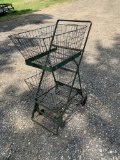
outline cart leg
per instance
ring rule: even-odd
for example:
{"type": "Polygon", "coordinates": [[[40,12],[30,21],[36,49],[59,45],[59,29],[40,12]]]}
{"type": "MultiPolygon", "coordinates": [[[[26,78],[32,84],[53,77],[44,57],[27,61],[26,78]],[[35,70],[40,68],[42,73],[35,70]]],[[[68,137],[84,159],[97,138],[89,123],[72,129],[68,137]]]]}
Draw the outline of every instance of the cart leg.
{"type": "Polygon", "coordinates": [[[40,79],[37,91],[36,96],[36,100],[39,92],[39,91],[43,78],[45,71],[43,69],[42,74],[41,79],[40,79]]]}
{"type": "Polygon", "coordinates": [[[57,85],[56,79],[54,73],[54,72],[52,72],[52,73],[54,80],[54,81],[57,87],[57,85]]]}
{"type": "Polygon", "coordinates": [[[63,117],[61,115],[57,120],[57,127],[55,135],[58,135],[59,127],[62,127],[60,128],[64,127],[65,123],[63,120],[63,117]]]}
{"type": "Polygon", "coordinates": [[[80,74],[78,70],[79,83],[81,91],[81,97],[82,95],[81,104],[84,106],[86,103],[87,99],[87,95],[84,96],[83,93],[81,83],[80,74]]]}
{"type": "Polygon", "coordinates": [[[82,96],[81,103],[83,106],[86,104],[87,99],[87,95],[86,94],[83,98],[82,96]]]}
{"type": "Polygon", "coordinates": [[[78,69],[78,72],[79,84],[81,91],[81,95],[83,98],[83,95],[81,83],[80,74],[78,69]]]}
{"type": "Polygon", "coordinates": [[[81,60],[82,56],[81,56],[78,64],[74,59],[74,61],[77,67],[77,72],[79,80],[79,86],[81,91],[80,94],[82,96],[81,103],[83,105],[85,105],[87,100],[87,95],[83,96],[82,88],[81,84],[80,71],[79,67],[81,60]]]}
{"type": "Polygon", "coordinates": [[[59,127],[59,126],[58,124],[55,135],[58,135],[59,127]]]}
{"type": "Polygon", "coordinates": [[[39,108],[37,103],[36,101],[32,112],[32,118],[31,116],[32,120],[34,117],[34,113],[37,111],[39,111],[39,108]]]}
{"type": "Polygon", "coordinates": [[[86,104],[87,99],[87,95],[84,96],[83,93],[81,83],[80,74],[78,70],[79,83],[81,91],[81,94],[80,95],[82,96],[81,103],[83,106],[86,104]]]}

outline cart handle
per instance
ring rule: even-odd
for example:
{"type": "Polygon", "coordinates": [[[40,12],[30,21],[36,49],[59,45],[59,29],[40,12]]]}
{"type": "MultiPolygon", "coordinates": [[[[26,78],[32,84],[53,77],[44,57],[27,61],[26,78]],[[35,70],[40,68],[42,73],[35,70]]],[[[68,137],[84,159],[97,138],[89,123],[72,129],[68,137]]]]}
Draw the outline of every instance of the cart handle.
{"type": "Polygon", "coordinates": [[[81,22],[90,23],[91,26],[92,24],[92,22],[88,20],[67,20],[63,19],[59,19],[58,18],[57,23],[60,21],[75,22],[81,22]]]}
{"type": "Polygon", "coordinates": [[[88,20],[68,20],[62,19],[58,19],[56,23],[55,28],[53,34],[52,40],[51,41],[50,48],[51,50],[52,43],[54,39],[55,31],[56,33],[57,26],[59,22],[60,21],[73,22],[80,22],[89,23],[90,24],[89,27],[87,35],[85,41],[83,49],[83,53],[84,52],[84,48],[85,49],[88,38],[91,28],[92,24],[92,22],[88,20]]]}

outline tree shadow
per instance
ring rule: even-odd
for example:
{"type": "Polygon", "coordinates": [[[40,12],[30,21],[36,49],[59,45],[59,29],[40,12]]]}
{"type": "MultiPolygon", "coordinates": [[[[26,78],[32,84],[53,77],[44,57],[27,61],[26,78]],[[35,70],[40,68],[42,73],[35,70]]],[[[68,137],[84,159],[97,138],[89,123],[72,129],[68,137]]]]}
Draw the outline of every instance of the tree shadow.
{"type": "Polygon", "coordinates": [[[103,140],[106,143],[107,149],[106,153],[104,153],[104,156],[108,156],[109,159],[113,156],[119,156],[120,148],[120,129],[119,127],[120,115],[119,111],[120,107],[120,83],[119,85],[120,79],[120,65],[119,67],[120,59],[119,53],[120,45],[120,35],[118,34],[119,35],[115,35],[113,45],[109,47],[104,47],[100,41],[96,41],[96,48],[99,54],[95,57],[95,62],[97,61],[98,63],[91,64],[84,59],[82,69],[82,75],[83,81],[87,84],[88,88],[88,108],[87,106],[88,111],[87,115],[89,120],[89,124],[88,129],[91,134],[96,137],[96,136],[103,140]],[[112,153],[111,155],[109,154],[112,153]]]}
{"type": "MultiPolygon", "coordinates": [[[[6,32],[11,31],[17,27],[22,27],[28,24],[37,24],[50,23],[45,21],[53,18],[51,17],[53,16],[46,14],[32,14],[30,13],[29,14],[13,17],[9,18],[11,17],[6,17],[6,19],[4,20],[0,20],[1,22],[0,32],[6,32]]],[[[13,14],[15,14],[19,13],[17,12],[15,13],[13,14]]],[[[22,12],[24,11],[19,11],[22,12]]]]}
{"type": "MultiPolygon", "coordinates": [[[[30,14],[28,15],[19,16],[19,19],[18,17],[12,18],[9,19],[9,17],[5,20],[1,21],[1,23],[0,32],[4,34],[4,32],[12,31],[11,32],[16,28],[19,27],[23,27],[28,24],[35,24],[39,25],[39,24],[41,25],[45,23],[50,23],[45,21],[45,20],[50,19],[52,19],[52,17],[51,15],[43,14],[30,14]]],[[[5,72],[9,72],[9,73],[13,71],[14,71],[14,66],[12,64],[16,62],[18,57],[17,55],[18,53],[15,46],[14,46],[9,38],[7,38],[3,41],[0,41],[0,57],[1,61],[0,66],[0,71],[1,73],[5,72]]],[[[8,34],[10,34],[9,32],[8,34]]]]}
{"type": "Polygon", "coordinates": [[[35,12],[35,10],[29,9],[26,9],[22,10],[18,10],[20,11],[16,10],[15,10],[7,12],[0,13],[0,18],[2,15],[2,17],[7,18],[11,18],[9,17],[14,16],[28,13],[35,12]],[[6,17],[6,16],[7,16],[8,17],[6,17]]]}
{"type": "Polygon", "coordinates": [[[35,10],[29,9],[26,9],[22,10],[16,10],[12,12],[11,11],[11,15],[19,15],[28,13],[35,12],[35,10]]]}
{"type": "Polygon", "coordinates": [[[15,47],[11,42],[9,39],[5,41],[0,43],[0,72],[2,73],[7,72],[11,73],[14,69],[13,64],[12,66],[13,61],[14,63],[17,55],[13,53],[18,51],[16,49],[15,47]]]}
{"type": "Polygon", "coordinates": [[[89,126],[91,127],[90,130],[93,136],[93,137],[97,135],[100,138],[104,141],[105,141],[106,145],[105,148],[108,144],[109,148],[108,150],[110,150],[110,148],[112,148],[116,150],[118,152],[115,154],[119,155],[120,147],[120,143],[119,138],[120,140],[119,128],[118,124],[116,125],[113,123],[114,124],[110,123],[109,123],[100,116],[95,114],[91,114],[91,116],[89,113],[89,126]]]}

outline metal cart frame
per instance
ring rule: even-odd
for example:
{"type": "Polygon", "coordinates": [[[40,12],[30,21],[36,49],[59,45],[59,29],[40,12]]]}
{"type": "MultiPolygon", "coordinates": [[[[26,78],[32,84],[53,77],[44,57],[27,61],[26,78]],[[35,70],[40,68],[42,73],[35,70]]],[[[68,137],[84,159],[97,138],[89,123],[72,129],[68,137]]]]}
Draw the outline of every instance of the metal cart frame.
{"type": "Polygon", "coordinates": [[[56,126],[55,132],[54,130],[40,123],[39,124],[54,134],[58,134],[58,128],[64,126],[63,116],[70,105],[71,101],[78,95],[82,96],[80,104],[85,105],[88,96],[83,96],[82,88],[81,85],[80,72],[79,68],[83,55],[86,45],[91,27],[92,24],[91,21],[71,20],[57,20],[56,25],[51,27],[51,32],[50,30],[49,35],[44,36],[46,29],[45,27],[39,30],[41,37],[37,36],[32,37],[32,32],[36,32],[37,30],[25,32],[18,34],[10,36],[11,39],[20,52],[21,52],[25,59],[26,64],[30,66],[42,69],[42,73],[38,75],[33,76],[25,80],[31,92],[35,91],[34,95],[35,97],[35,103],[34,108],[32,114],[32,120],[38,123],[35,119],[35,114],[36,112],[46,118],[53,122],[56,126]],[[34,82],[38,76],[38,82],[35,89],[34,82]],[[76,80],[77,78],[79,87],[75,87],[76,80]],[[66,84],[66,78],[64,81],[64,77],[67,77],[68,81],[72,81],[66,84]],[[55,84],[49,87],[50,80],[55,84]],[[41,53],[37,53],[38,45],[41,53]],[[63,77],[61,79],[57,77],[58,75],[63,77]],[[68,77],[65,74],[70,73],[68,77]],[[52,79],[48,75],[52,75],[52,79]],[[71,62],[74,67],[72,68],[71,62]],[[64,102],[65,97],[66,101],[64,102]],[[77,25],[80,23],[81,25],[77,25]],[[73,76],[70,75],[73,74],[73,76]],[[42,52],[41,50],[42,47],[42,52]]]}

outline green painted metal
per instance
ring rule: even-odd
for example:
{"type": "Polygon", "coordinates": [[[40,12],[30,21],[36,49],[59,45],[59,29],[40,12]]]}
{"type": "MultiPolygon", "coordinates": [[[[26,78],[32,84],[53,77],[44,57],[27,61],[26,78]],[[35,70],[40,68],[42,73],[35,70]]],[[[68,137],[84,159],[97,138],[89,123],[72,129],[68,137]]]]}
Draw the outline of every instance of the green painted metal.
{"type": "MultiPolygon", "coordinates": [[[[52,52],[52,49],[49,53],[49,51],[42,54],[43,55],[38,55],[34,57],[27,60],[26,59],[26,64],[33,67],[41,69],[47,71],[52,72],[60,68],[74,59],[80,56],[81,55],[81,51],[70,57],[66,59],[60,63],[52,67],[53,66],[45,66],[38,64],[34,63],[33,61],[37,59],[47,55],[51,53],[52,52]]],[[[54,49],[53,49],[54,52],[56,50],[54,49]]]]}
{"type": "Polygon", "coordinates": [[[22,54],[24,56],[26,65],[28,65],[42,70],[41,76],[38,81],[38,85],[34,84],[34,80],[28,84],[27,81],[32,80],[33,76],[25,80],[29,88],[31,91],[35,89],[36,85],[35,103],[32,114],[32,120],[54,134],[58,134],[58,129],[64,125],[63,116],[68,108],[69,108],[70,104],[75,97],[79,95],[84,98],[82,90],[80,75],[80,70],[79,68],[83,55],[87,42],[89,34],[91,29],[92,23],[91,21],[77,20],[64,20],[58,19],[55,25],[53,25],[33,30],[16,34],[12,36],[9,36],[15,45],[22,54]],[[72,85],[66,82],[62,82],[56,77],[56,73],[59,69],[63,70],[67,72],[74,73],[74,76],[68,78],[72,78],[72,85]],[[43,117],[47,119],[53,123],[57,126],[54,132],[52,129],[40,123],[35,120],[35,114],[36,112],[43,117]],[[43,85],[49,85],[50,78],[48,78],[48,82],[44,82],[44,78],[47,72],[53,76],[54,85],[46,90],[46,87],[43,85]],[[58,103],[54,102],[55,98],[54,96],[59,97],[66,98],[66,102],[62,102],[61,99],[57,99],[58,103]],[[66,67],[66,64],[72,63],[76,66],[74,70],[66,67]],[[78,79],[79,87],[74,87],[75,82],[78,75],[78,79]],[[64,93],[68,93],[67,99],[62,92],[62,89],[66,89],[64,93]],[[51,100],[53,96],[53,100],[51,104],[51,101],[47,102],[46,97],[47,97],[51,100]],[[72,52],[72,55],[67,53],[66,57],[66,52],[72,52]],[[67,88],[61,88],[65,86],[67,88]],[[38,91],[42,91],[43,89],[43,93],[38,91]],[[82,43],[83,40],[83,45],[82,43]]]}
{"type": "Polygon", "coordinates": [[[53,49],[47,51],[39,54],[26,60],[27,63],[28,61],[28,64],[33,61],[41,58],[45,56],[51,54],[49,53],[53,52],[57,50],[57,48],[53,48],[53,49]]]}

